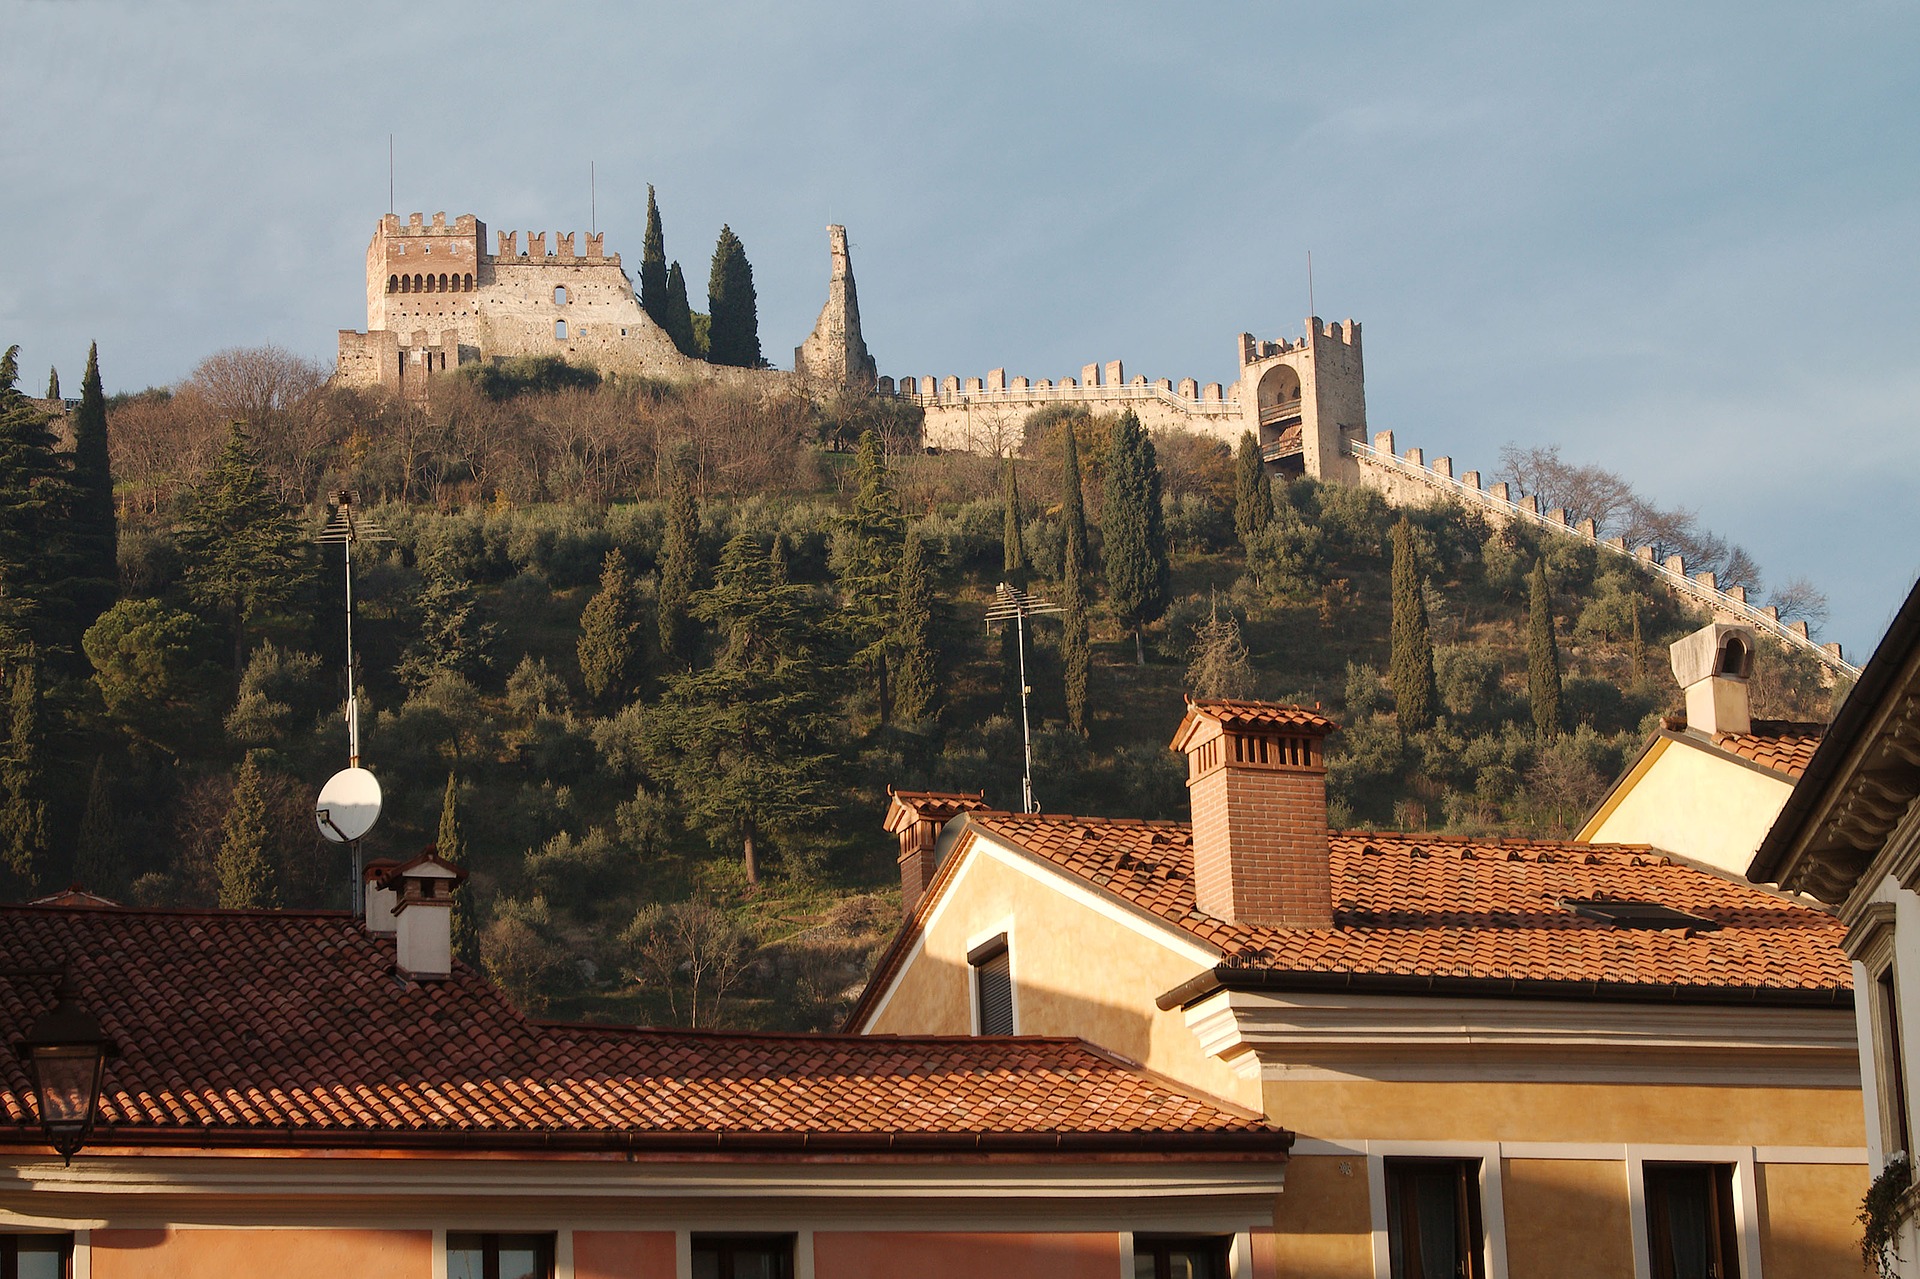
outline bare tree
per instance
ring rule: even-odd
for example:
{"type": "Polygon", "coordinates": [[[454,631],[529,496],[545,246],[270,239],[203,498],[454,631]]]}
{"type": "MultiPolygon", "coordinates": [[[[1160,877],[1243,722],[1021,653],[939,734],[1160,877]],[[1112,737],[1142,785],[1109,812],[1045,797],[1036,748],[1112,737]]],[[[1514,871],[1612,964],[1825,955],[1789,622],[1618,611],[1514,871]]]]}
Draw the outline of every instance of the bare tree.
{"type": "Polygon", "coordinates": [[[1630,509],[1637,500],[1628,482],[1617,474],[1596,466],[1570,463],[1561,458],[1558,446],[1523,448],[1510,443],[1502,448],[1500,478],[1518,487],[1519,492],[1537,494],[1546,506],[1566,509],[1570,523],[1593,518],[1599,537],[1610,537],[1624,532],[1630,509]]]}
{"type": "Polygon", "coordinates": [[[643,909],[620,937],[636,961],[626,974],[630,979],[665,991],[674,1016],[693,1028],[718,1026],[726,996],[747,973],[753,948],[750,936],[726,911],[708,899],[695,900],[643,909]]]}
{"type": "Polygon", "coordinates": [[[1768,603],[1778,609],[1781,619],[1788,621],[1799,620],[1808,622],[1810,632],[1819,630],[1830,617],[1829,597],[1809,579],[1799,575],[1784,583],[1769,596],[1768,603]]]}

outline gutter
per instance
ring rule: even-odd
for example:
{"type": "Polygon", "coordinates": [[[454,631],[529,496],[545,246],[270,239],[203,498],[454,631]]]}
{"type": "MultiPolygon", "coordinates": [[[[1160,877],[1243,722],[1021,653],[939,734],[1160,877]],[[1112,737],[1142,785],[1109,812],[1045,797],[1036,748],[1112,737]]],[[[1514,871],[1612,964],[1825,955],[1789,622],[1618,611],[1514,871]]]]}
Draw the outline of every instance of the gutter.
{"type": "Polygon", "coordinates": [[[1163,1011],[1187,1007],[1221,990],[1279,990],[1305,993],[1347,991],[1359,994],[1379,994],[1568,1000],[1588,1002],[1801,1007],[1853,1009],[1853,992],[1844,988],[1784,989],[1756,987],[1703,987],[1612,982],[1578,982],[1541,979],[1453,977],[1316,971],[1282,971],[1221,966],[1202,972],[1157,997],[1156,1004],[1163,1011]]]}

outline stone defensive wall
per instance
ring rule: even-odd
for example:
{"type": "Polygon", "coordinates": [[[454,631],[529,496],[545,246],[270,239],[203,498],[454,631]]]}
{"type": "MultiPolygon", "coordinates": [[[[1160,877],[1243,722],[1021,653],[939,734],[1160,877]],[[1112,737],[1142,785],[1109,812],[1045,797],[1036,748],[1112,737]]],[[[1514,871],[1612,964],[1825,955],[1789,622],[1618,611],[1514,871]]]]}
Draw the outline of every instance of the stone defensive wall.
{"type": "Polygon", "coordinates": [[[1684,599],[1773,636],[1787,646],[1810,653],[1836,675],[1857,679],[1860,670],[1844,659],[1840,643],[1821,644],[1811,638],[1806,621],[1783,622],[1776,607],[1750,604],[1743,586],[1719,587],[1712,571],[1689,571],[1681,555],[1660,558],[1652,546],[1629,546],[1624,537],[1600,538],[1593,519],[1570,521],[1564,508],[1544,508],[1537,495],[1520,493],[1504,481],[1483,487],[1480,471],[1455,472],[1451,457],[1437,457],[1428,461],[1419,447],[1396,453],[1393,431],[1375,432],[1372,444],[1350,439],[1348,446],[1359,466],[1361,481],[1379,490],[1393,506],[1423,506],[1442,496],[1477,510],[1497,524],[1523,523],[1586,541],[1602,552],[1623,557],[1684,599]]]}
{"type": "Polygon", "coordinates": [[[1148,381],[1144,376],[1126,377],[1122,361],[1084,365],[1079,376],[1050,379],[1008,378],[1004,369],[991,370],[985,377],[879,377],[878,393],[904,398],[920,406],[925,414],[923,443],[940,450],[1002,454],[1019,446],[1026,415],[1050,404],[1072,403],[1101,414],[1133,410],[1147,429],[1174,428],[1214,437],[1232,446],[1250,423],[1235,389],[1216,382],[1201,385],[1193,379],[1148,381]]]}

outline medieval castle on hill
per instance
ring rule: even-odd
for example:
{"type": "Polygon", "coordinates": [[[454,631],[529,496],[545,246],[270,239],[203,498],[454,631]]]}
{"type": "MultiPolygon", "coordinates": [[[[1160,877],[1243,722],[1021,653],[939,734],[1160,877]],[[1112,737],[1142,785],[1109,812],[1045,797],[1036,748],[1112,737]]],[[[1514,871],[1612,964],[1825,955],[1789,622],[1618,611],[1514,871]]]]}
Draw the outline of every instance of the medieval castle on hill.
{"type": "Polygon", "coordinates": [[[727,368],[684,356],[642,307],[618,254],[606,254],[602,235],[586,234],[579,253],[573,233],[532,233],[500,232],[490,255],[485,224],[472,215],[414,214],[404,224],[395,213],[381,218],[366,254],[367,330],[341,330],[336,378],[346,385],[381,386],[411,398],[426,398],[430,375],[469,363],[549,354],[608,371],[674,379],[707,378],[812,394],[847,388],[910,399],[924,410],[923,442],[928,448],[1002,455],[1020,447],[1026,415],[1049,404],[1074,403],[1100,414],[1132,409],[1150,429],[1175,428],[1213,437],[1231,448],[1249,431],[1275,470],[1376,487],[1394,504],[1422,505],[1442,496],[1475,507],[1496,522],[1528,522],[1624,556],[1690,601],[1812,653],[1838,675],[1858,676],[1835,644],[1815,644],[1804,622],[1783,623],[1775,609],[1749,604],[1741,587],[1720,590],[1712,572],[1692,571],[1675,555],[1660,561],[1651,548],[1599,537],[1591,519],[1577,522],[1500,482],[1483,488],[1479,471],[1455,473],[1450,457],[1427,461],[1419,448],[1397,454],[1390,430],[1368,437],[1360,325],[1309,318],[1299,341],[1263,341],[1241,333],[1234,384],[1126,377],[1121,361],[1085,365],[1077,377],[1033,381],[996,369],[981,377],[879,377],[861,332],[856,291],[844,227],[828,227],[831,270],[827,300],[811,335],[796,348],[794,370],[727,368]]]}

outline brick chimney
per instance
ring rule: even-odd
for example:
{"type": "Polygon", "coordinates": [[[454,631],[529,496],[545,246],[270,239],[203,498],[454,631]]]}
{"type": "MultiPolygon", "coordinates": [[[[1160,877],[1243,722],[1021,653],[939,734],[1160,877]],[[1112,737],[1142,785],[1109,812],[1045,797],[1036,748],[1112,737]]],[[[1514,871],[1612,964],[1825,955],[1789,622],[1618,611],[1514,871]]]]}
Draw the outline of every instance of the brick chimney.
{"type": "Polygon", "coordinates": [[[1332,927],[1329,841],[1326,815],[1324,738],[1338,726],[1313,710],[1271,703],[1208,699],[1191,701],[1171,745],[1188,756],[1196,899],[1200,910],[1221,919],[1251,925],[1310,928],[1332,927]]]}
{"type": "Polygon", "coordinates": [[[960,813],[987,809],[983,794],[896,791],[889,786],[890,801],[884,829],[899,836],[899,863],[904,911],[911,913],[930,884],[937,867],[935,850],[940,832],[947,822],[960,813]]]}
{"type": "Polygon", "coordinates": [[[1688,729],[1711,737],[1720,733],[1748,734],[1752,727],[1748,682],[1751,676],[1756,642],[1754,630],[1741,624],[1716,621],[1674,643],[1669,650],[1672,669],[1685,694],[1688,729]]]}
{"type": "Polygon", "coordinates": [[[468,877],[464,869],[440,858],[431,846],[425,852],[388,872],[384,884],[395,900],[389,911],[395,922],[396,962],[401,973],[416,980],[446,979],[452,973],[451,914],[453,890],[468,877]]]}

